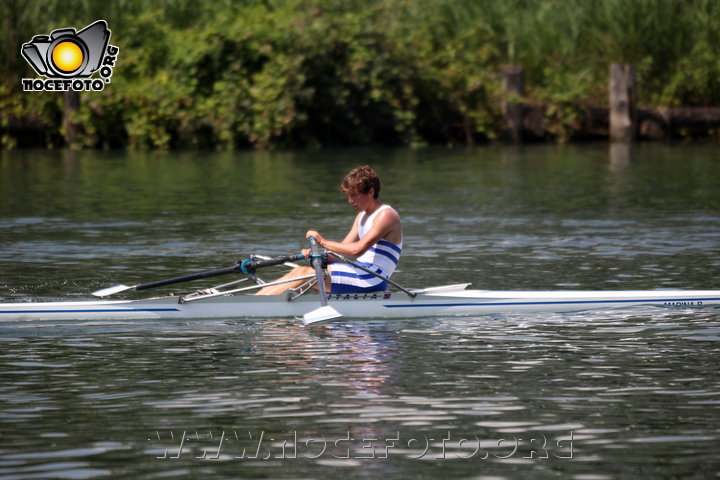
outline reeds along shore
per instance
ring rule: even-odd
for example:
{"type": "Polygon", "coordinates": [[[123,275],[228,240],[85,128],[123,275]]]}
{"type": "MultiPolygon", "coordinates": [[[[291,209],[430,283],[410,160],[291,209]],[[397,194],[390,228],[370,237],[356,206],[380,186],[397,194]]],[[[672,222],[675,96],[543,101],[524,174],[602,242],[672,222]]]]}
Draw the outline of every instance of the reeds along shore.
{"type": "Polygon", "coordinates": [[[1,22],[0,79],[0,139],[3,148],[33,146],[91,148],[283,148],[373,144],[404,145],[480,143],[508,138],[513,141],[568,141],[611,137],[610,65],[633,65],[634,87],[629,114],[633,120],[631,138],[717,137],[715,105],[720,105],[720,69],[715,46],[720,45],[720,2],[709,0],[606,0],[600,1],[570,0],[271,0],[264,2],[198,2],[187,0],[79,2],[70,10],[63,1],[7,0],[1,22]],[[22,92],[21,79],[38,77],[19,53],[22,44],[58,28],[82,28],[99,19],[106,20],[119,51],[111,82],[102,90],[76,93],[22,92]],[[511,66],[522,66],[522,88],[503,81],[511,66]]]}

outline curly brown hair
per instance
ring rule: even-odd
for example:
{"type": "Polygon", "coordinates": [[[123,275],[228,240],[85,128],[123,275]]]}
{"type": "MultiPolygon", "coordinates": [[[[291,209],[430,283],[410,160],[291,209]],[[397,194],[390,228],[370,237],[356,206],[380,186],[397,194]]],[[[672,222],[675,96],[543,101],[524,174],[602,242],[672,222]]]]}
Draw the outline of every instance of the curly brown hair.
{"type": "Polygon", "coordinates": [[[369,193],[371,187],[374,189],[374,198],[377,199],[379,195],[381,186],[379,178],[376,171],[370,166],[366,165],[355,168],[346,175],[340,186],[340,191],[345,194],[360,193],[365,194],[369,193]]]}

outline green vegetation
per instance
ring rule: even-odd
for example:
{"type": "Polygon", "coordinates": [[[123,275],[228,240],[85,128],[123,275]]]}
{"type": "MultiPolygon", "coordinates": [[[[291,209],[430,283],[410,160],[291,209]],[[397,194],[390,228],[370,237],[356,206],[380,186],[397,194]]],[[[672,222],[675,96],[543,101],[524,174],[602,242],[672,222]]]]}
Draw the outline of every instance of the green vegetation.
{"type": "Polygon", "coordinates": [[[112,32],[111,44],[121,47],[112,81],[103,92],[81,93],[81,105],[72,120],[80,127],[76,147],[149,149],[154,148],[273,148],[370,144],[413,145],[429,143],[451,144],[494,139],[499,130],[500,76],[503,66],[516,63],[525,67],[526,102],[547,105],[547,121],[559,140],[573,139],[581,106],[607,103],[607,76],[610,62],[637,64],[640,105],[661,106],[720,104],[720,58],[714,50],[720,43],[720,2],[713,0],[262,0],[199,2],[195,0],[115,0],[104,2],[89,0],[5,0],[0,57],[0,131],[2,146],[62,146],[63,99],[61,93],[22,93],[20,78],[36,76],[19,54],[22,43],[60,27],[81,28],[99,19],[106,19],[112,32]]]}

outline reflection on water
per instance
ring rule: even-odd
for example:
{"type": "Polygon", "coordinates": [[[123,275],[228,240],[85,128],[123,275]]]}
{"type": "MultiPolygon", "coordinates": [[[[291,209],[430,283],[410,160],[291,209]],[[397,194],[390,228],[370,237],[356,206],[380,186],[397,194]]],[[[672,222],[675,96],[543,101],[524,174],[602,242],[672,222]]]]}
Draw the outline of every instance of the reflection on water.
{"type": "MultiPolygon", "coordinates": [[[[634,311],[361,321],[346,319],[306,329],[297,320],[121,321],[12,323],[0,325],[0,478],[325,478],[349,474],[362,478],[710,478],[720,470],[717,454],[720,379],[714,367],[720,346],[720,313],[709,309],[651,309],[634,311]]],[[[92,290],[113,284],[139,282],[228,265],[250,253],[286,254],[303,247],[302,236],[309,225],[336,238],[344,235],[354,214],[334,187],[346,170],[360,163],[374,163],[385,179],[383,197],[403,213],[407,244],[396,279],[417,287],[471,280],[478,288],[513,289],[580,288],[719,288],[720,174],[712,147],[637,146],[628,153],[605,146],[411,151],[366,150],[316,153],[166,154],[4,152],[0,164],[0,295],[2,301],[87,297],[92,290]]]]}
{"type": "Polygon", "coordinates": [[[720,379],[708,366],[716,355],[720,329],[717,313],[664,312],[645,316],[623,316],[616,313],[516,315],[483,319],[424,319],[395,321],[341,321],[317,328],[302,328],[298,322],[278,320],[252,321],[147,322],[25,325],[3,327],[3,407],[0,418],[6,432],[14,432],[18,443],[1,457],[9,472],[25,474],[50,461],[53,469],[91,477],[118,472],[114,462],[132,459],[142,462],[148,477],[174,466],[173,459],[188,468],[209,468],[220,474],[241,466],[254,475],[265,475],[284,466],[312,471],[325,466],[364,466],[383,459],[399,472],[430,475],[465,472],[470,465],[503,478],[514,478],[512,466],[538,472],[549,466],[581,479],[583,472],[602,471],[609,477],[624,477],[627,466],[639,463],[676,476],[713,471],[717,438],[715,407],[720,404],[720,379]]]}

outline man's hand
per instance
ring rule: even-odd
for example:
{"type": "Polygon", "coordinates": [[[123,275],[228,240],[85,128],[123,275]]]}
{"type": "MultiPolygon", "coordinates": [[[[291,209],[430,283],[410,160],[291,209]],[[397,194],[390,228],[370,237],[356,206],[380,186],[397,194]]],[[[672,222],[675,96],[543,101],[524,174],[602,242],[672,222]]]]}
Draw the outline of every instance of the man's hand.
{"type": "Polygon", "coordinates": [[[318,246],[323,247],[325,242],[325,240],[323,236],[318,232],[314,230],[309,230],[306,234],[306,239],[310,239],[309,238],[314,236],[317,241],[318,246]]]}

